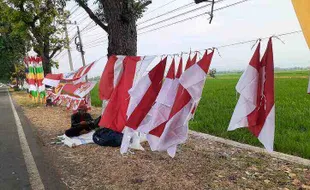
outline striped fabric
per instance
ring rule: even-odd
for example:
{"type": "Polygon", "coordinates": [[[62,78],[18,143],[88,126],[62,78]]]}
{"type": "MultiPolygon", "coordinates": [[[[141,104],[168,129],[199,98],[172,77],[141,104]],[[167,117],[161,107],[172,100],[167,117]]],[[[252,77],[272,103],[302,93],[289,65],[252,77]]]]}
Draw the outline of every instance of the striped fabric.
{"type": "Polygon", "coordinates": [[[44,74],[42,62],[42,58],[40,57],[34,57],[30,56],[25,58],[24,61],[27,68],[26,76],[29,87],[29,90],[30,96],[38,100],[38,99],[42,99],[42,101],[45,97],[46,96],[45,87],[42,82],[44,78],[44,74]]]}

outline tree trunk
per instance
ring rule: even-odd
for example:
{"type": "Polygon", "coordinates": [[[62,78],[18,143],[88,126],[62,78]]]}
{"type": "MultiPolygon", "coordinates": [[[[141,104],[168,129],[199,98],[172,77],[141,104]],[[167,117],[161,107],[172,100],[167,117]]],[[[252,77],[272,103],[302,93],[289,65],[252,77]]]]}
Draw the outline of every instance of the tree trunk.
{"type": "Polygon", "coordinates": [[[42,55],[41,58],[42,56],[42,61],[44,73],[44,77],[45,76],[49,73],[51,73],[51,65],[50,60],[47,55],[42,55]]]}
{"type": "Polygon", "coordinates": [[[128,55],[135,56],[137,53],[137,37],[136,20],[135,15],[133,12],[133,8],[129,0],[101,0],[102,5],[103,4],[106,20],[108,24],[108,37],[109,41],[108,52],[108,56],[113,55],[128,55]]]}

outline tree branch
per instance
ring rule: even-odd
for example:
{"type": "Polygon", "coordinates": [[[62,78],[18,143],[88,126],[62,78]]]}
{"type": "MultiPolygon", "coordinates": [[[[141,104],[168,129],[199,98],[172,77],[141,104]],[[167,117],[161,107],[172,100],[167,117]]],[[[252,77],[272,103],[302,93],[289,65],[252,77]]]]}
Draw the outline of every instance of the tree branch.
{"type": "Polygon", "coordinates": [[[81,7],[85,10],[93,21],[97,24],[104,30],[108,33],[108,26],[101,22],[100,20],[93,12],[83,1],[84,0],[76,0],[76,1],[79,5],[81,7]]]}
{"type": "Polygon", "coordinates": [[[49,56],[50,59],[54,57],[57,52],[57,51],[61,50],[62,46],[57,46],[49,56]]]}

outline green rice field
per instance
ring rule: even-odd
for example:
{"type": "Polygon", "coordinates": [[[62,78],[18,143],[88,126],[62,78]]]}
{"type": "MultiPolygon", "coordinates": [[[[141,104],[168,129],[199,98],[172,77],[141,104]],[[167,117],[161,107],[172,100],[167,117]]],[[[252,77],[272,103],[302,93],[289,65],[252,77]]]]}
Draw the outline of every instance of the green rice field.
{"type": "MultiPolygon", "coordinates": [[[[308,78],[308,71],[284,71],[275,73],[276,122],[275,143],[275,151],[277,151],[310,159],[310,95],[307,94],[308,78]]],[[[240,142],[262,147],[258,140],[254,136],[250,134],[246,128],[228,132],[227,129],[231,117],[238,99],[235,88],[241,73],[231,73],[227,74],[217,75],[216,79],[208,78],[203,93],[199,106],[196,112],[195,117],[190,123],[190,128],[193,130],[233,140],[240,142]]],[[[98,97],[98,85],[92,92],[92,104],[95,106],[101,106],[101,102],[98,97]]]]}

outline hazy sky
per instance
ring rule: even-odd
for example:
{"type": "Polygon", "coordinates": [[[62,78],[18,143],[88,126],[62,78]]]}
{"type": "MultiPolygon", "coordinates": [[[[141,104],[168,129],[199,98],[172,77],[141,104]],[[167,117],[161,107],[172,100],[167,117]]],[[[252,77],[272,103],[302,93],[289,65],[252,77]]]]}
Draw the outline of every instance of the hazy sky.
{"type": "MultiPolygon", "coordinates": [[[[249,1],[232,7],[215,12],[214,18],[212,24],[208,23],[208,15],[206,15],[148,33],[138,35],[138,55],[156,55],[185,52],[189,52],[190,48],[193,50],[200,50],[211,47],[216,47],[241,41],[245,41],[293,31],[300,30],[300,26],[290,0],[249,0],[249,1]]],[[[285,44],[274,38],[274,54],[275,66],[284,68],[293,67],[306,67],[310,66],[310,53],[302,33],[280,37],[285,43],[285,44]]],[[[236,70],[243,70],[247,65],[253,53],[252,47],[254,43],[247,44],[218,49],[222,56],[220,58],[216,52],[212,63],[211,68],[215,68],[219,71],[236,70]]],[[[90,27],[96,25],[93,23],[82,32],[82,38],[85,45],[85,53],[86,62],[89,63],[107,54],[107,44],[105,32],[99,27],[90,27]]],[[[138,23],[194,1],[195,0],[177,0],[170,4],[164,7],[154,11],[153,10],[171,1],[172,0],[153,0],[144,17],[139,20],[138,23]]],[[[81,29],[88,25],[91,20],[87,18],[84,10],[80,7],[70,18],[71,21],[79,21],[81,29]]],[[[56,59],[60,65],[59,69],[52,69],[56,73],[69,71],[68,54],[63,51],[56,59]]],[[[208,8],[204,8],[189,14],[172,20],[143,30],[138,30],[138,33],[152,29],[190,17],[211,10],[208,8]]],[[[192,6],[182,10],[145,23],[138,26],[138,29],[189,10],[202,6],[203,4],[192,6]]],[[[105,57],[97,63],[95,68],[90,73],[90,77],[99,76],[104,68],[106,61],[105,57]]],[[[71,43],[73,60],[75,69],[79,68],[82,64],[80,54],[75,49],[74,43],[71,43]]],[[[215,5],[216,9],[239,1],[241,0],[226,0],[215,5]]],[[[71,39],[77,31],[73,26],[69,26],[69,33],[71,39]]],[[[67,9],[74,9],[75,2],[69,2],[67,9]]],[[[267,40],[263,41],[262,51],[264,51],[267,40]]]]}

